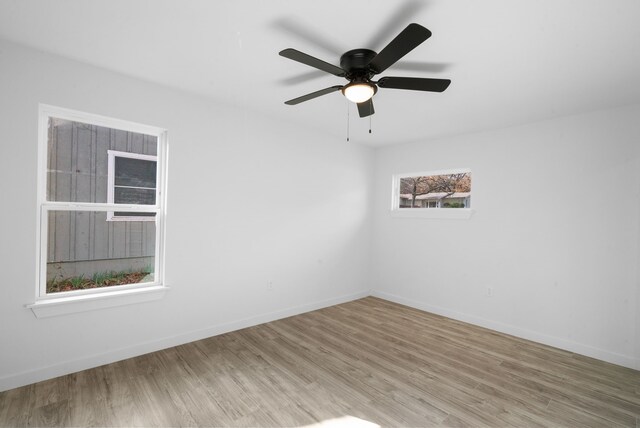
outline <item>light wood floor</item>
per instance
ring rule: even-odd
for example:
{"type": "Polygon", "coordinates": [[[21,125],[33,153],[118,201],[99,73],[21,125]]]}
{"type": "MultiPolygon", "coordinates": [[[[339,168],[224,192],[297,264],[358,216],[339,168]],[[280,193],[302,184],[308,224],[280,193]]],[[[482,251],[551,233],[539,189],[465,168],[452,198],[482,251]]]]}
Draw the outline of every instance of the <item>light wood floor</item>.
{"type": "Polygon", "coordinates": [[[364,299],[273,322],[0,393],[0,426],[298,426],[351,416],[383,426],[623,426],[640,427],[640,372],[634,371],[370,297],[364,299]]]}

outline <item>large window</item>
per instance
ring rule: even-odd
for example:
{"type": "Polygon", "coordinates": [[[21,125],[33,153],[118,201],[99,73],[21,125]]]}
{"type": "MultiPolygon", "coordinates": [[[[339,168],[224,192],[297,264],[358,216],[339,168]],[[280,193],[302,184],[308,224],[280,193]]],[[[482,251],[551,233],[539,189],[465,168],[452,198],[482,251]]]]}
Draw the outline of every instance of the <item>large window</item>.
{"type": "Polygon", "coordinates": [[[163,236],[166,134],[163,129],[50,106],[40,106],[39,191],[39,249],[37,301],[80,296],[84,299],[90,295],[163,286],[163,236]]]}
{"type": "Polygon", "coordinates": [[[413,214],[431,212],[425,216],[449,216],[446,214],[442,215],[435,212],[453,211],[458,208],[458,213],[452,216],[463,217],[470,213],[471,203],[471,171],[467,169],[452,170],[393,175],[392,212],[399,214],[412,212],[413,214]]]}

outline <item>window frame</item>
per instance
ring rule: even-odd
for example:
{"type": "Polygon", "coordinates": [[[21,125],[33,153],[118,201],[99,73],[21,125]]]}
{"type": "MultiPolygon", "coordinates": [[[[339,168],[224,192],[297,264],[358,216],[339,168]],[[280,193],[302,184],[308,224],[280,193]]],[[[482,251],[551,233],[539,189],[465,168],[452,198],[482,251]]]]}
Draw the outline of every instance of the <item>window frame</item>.
{"type": "Polygon", "coordinates": [[[457,168],[453,169],[426,171],[411,173],[398,173],[392,175],[391,192],[391,205],[390,214],[392,217],[409,218],[423,218],[446,219],[469,219],[476,211],[471,208],[445,208],[440,206],[433,208],[400,208],[400,181],[404,178],[426,176],[432,176],[453,174],[466,173],[472,173],[471,168],[457,168]]]}
{"type": "Polygon", "coordinates": [[[45,317],[158,299],[162,297],[168,288],[164,282],[166,191],[166,181],[168,142],[166,129],[45,104],[39,104],[38,123],[37,202],[35,302],[24,306],[31,309],[37,317],[45,317]],[[154,136],[157,138],[156,205],[139,205],[103,203],[47,201],[48,151],[48,130],[50,118],[55,118],[154,136]],[[49,211],[105,211],[154,212],[155,229],[154,274],[153,282],[121,285],[81,290],[47,293],[46,288],[48,238],[48,215],[49,211]]]}
{"type": "MultiPolygon", "coordinates": [[[[107,150],[108,158],[108,165],[107,196],[107,203],[117,205],[122,205],[114,203],[115,195],[115,160],[117,157],[134,159],[149,161],[153,161],[157,163],[158,156],[141,154],[114,150],[107,150]]],[[[121,216],[115,215],[116,211],[107,211],[107,221],[155,221],[155,216],[121,216]]],[[[157,189],[157,180],[156,182],[156,191],[157,189]]]]}

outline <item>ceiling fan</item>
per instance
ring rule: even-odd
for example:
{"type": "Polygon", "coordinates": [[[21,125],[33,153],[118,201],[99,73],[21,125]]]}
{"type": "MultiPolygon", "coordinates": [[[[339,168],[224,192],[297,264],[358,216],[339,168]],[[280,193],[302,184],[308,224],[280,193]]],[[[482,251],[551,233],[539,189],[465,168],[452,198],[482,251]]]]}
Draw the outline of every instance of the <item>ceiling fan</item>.
{"type": "Polygon", "coordinates": [[[376,81],[372,80],[374,76],[383,72],[431,36],[431,32],[419,24],[411,23],[386,46],[378,53],[369,49],[353,49],[343,54],[340,58],[340,68],[334,65],[304,53],[292,48],[283,49],[279,54],[284,57],[307,65],[336,76],[346,78],[349,82],[345,85],[336,85],[286,101],[286,105],[295,105],[340,90],[347,99],[357,104],[360,117],[366,117],[374,114],[372,98],[377,92],[378,88],[400,89],[436,92],[443,92],[452,82],[448,79],[404,77],[383,77],[376,81]]]}

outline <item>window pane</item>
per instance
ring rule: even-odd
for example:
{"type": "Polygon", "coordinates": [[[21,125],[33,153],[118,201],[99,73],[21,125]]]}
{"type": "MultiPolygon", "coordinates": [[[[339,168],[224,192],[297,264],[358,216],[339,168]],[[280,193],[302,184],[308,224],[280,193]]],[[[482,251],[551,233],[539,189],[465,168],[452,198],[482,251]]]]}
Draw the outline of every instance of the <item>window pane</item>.
{"type": "Polygon", "coordinates": [[[153,189],[145,189],[121,187],[114,187],[114,203],[123,204],[155,205],[155,200],[156,191],[153,189]]]}
{"type": "MultiPolygon", "coordinates": [[[[108,203],[108,150],[157,156],[158,139],[154,136],[50,117],[48,126],[47,149],[47,201],[108,203]]],[[[149,184],[149,161],[146,161],[143,177],[135,178],[149,184]]],[[[153,186],[136,186],[139,187],[155,187],[155,165],[153,165],[153,186]]],[[[130,177],[130,168],[124,167],[125,175],[130,177]]]]}
{"type": "Polygon", "coordinates": [[[144,217],[146,218],[151,217],[155,217],[156,213],[136,212],[114,212],[114,216],[117,217],[144,217]]]}
{"type": "Polygon", "coordinates": [[[115,186],[122,186],[154,188],[156,187],[156,162],[147,160],[138,159],[123,157],[115,157],[115,186]]]}
{"type": "MultiPolygon", "coordinates": [[[[131,221],[107,222],[105,211],[48,211],[47,259],[46,270],[47,293],[87,289],[137,283],[152,283],[154,279],[156,229],[155,222],[139,222],[131,221]]],[[[155,213],[141,213],[152,217],[155,213]]]]}
{"type": "Polygon", "coordinates": [[[464,173],[457,173],[434,175],[429,175],[401,178],[400,181],[398,208],[470,208],[471,192],[471,172],[464,173]]]}

